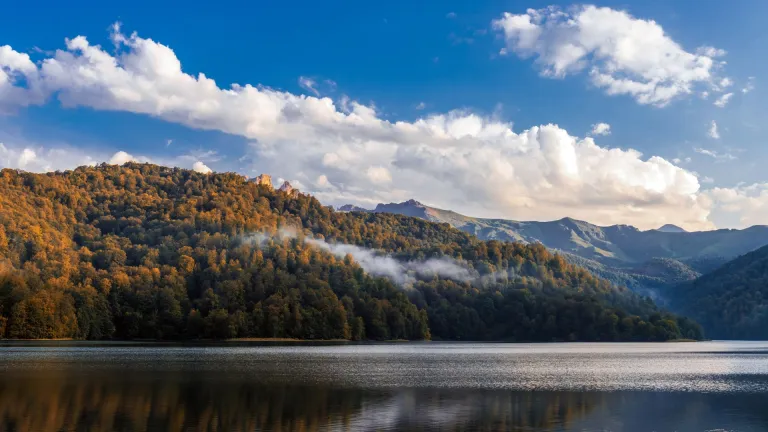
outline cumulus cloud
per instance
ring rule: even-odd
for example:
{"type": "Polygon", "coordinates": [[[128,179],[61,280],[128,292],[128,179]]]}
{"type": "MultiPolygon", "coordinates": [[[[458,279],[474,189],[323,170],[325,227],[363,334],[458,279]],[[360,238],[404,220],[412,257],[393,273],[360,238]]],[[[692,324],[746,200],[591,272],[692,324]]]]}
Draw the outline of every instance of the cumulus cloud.
{"type": "Polygon", "coordinates": [[[721,227],[745,227],[755,225],[765,225],[768,220],[768,183],[757,183],[750,185],[738,185],[732,188],[716,188],[706,191],[705,195],[712,200],[716,219],[723,219],[717,223],[721,227]]]}
{"type": "Polygon", "coordinates": [[[192,166],[192,169],[196,172],[204,174],[208,174],[213,172],[210,168],[200,161],[196,161],[192,166]]]}
{"type": "MultiPolygon", "coordinates": [[[[600,224],[627,223],[643,228],[654,228],[659,222],[674,223],[689,229],[711,229],[709,200],[704,198],[696,175],[660,157],[643,155],[635,150],[600,146],[592,137],[579,138],[553,123],[514,132],[511,123],[465,111],[431,114],[413,121],[384,120],[374,107],[349,99],[298,95],[255,84],[220,86],[205,74],[188,75],[171,48],[136,34],[124,35],[116,25],[111,36],[116,48],[108,50],[92,44],[82,35],[66,41],[66,49],[57,51],[37,65],[16,67],[25,77],[10,84],[20,90],[37,89],[49,98],[56,97],[64,107],[84,106],[96,109],[140,113],[201,130],[216,130],[245,137],[252,142],[249,152],[256,172],[278,173],[330,204],[369,205],[420,197],[435,205],[478,216],[542,220],[570,216],[600,224]]],[[[654,47],[669,55],[661,59],[655,54],[624,59],[618,46],[593,46],[591,56],[579,58],[592,62],[599,73],[609,74],[614,66],[632,80],[647,80],[649,57],[659,69],[653,90],[633,94],[649,103],[662,103],[668,95],[685,92],[687,86],[704,79],[712,80],[706,60],[683,51],[663,34],[655,23],[636,20],[621,12],[583,8],[585,23],[595,23],[597,34],[584,29],[585,34],[600,35],[607,24],[597,18],[624,14],[621,23],[651,31],[650,42],[634,46],[631,38],[624,44],[645,52],[654,47]]],[[[536,30],[519,35],[524,46],[536,47],[539,42],[536,30]]],[[[573,62],[548,66],[554,71],[569,71],[577,65],[573,62]]],[[[529,19],[529,24],[549,33],[544,22],[529,19]]],[[[196,157],[180,166],[208,160],[196,157]]]]}
{"type": "Polygon", "coordinates": [[[605,123],[598,123],[592,125],[592,129],[590,134],[593,136],[604,135],[610,135],[611,131],[611,127],[609,124],[605,123]]]}
{"type": "Polygon", "coordinates": [[[12,111],[17,108],[41,103],[45,98],[45,92],[38,77],[38,67],[33,63],[28,54],[15,51],[8,45],[0,46],[0,113],[12,111]],[[18,85],[24,83],[28,84],[26,86],[18,85]]]}
{"type": "Polygon", "coordinates": [[[723,63],[714,59],[726,53],[714,47],[701,47],[694,53],[688,52],[666,34],[663,28],[655,21],[636,18],[626,12],[604,7],[585,5],[564,10],[555,6],[538,10],[530,9],[524,14],[505,13],[491,25],[505,37],[506,45],[501,54],[515,53],[522,58],[534,57],[544,76],[558,78],[587,71],[592,84],[604,90],[609,95],[631,95],[638,103],[663,106],[676,98],[693,92],[695,85],[717,87],[723,79],[716,79],[715,73],[723,63]]]}
{"type": "Polygon", "coordinates": [[[124,151],[118,151],[109,159],[108,163],[112,165],[122,165],[126,163],[131,162],[137,160],[133,156],[124,151]]]}
{"type": "Polygon", "coordinates": [[[718,107],[722,108],[726,106],[732,97],[734,93],[726,93],[728,94],[724,94],[717,99],[713,104],[718,107]]]}
{"type": "Polygon", "coordinates": [[[212,171],[198,158],[203,158],[210,161],[219,160],[215,152],[196,152],[170,157],[159,157],[135,156],[124,151],[118,151],[112,154],[106,153],[101,149],[93,149],[79,148],[64,144],[53,144],[41,145],[37,143],[31,143],[18,137],[9,138],[0,132],[1,138],[9,141],[0,142],[0,169],[5,168],[18,169],[31,172],[45,172],[70,170],[80,166],[92,166],[105,162],[112,165],[122,165],[128,162],[155,163],[160,165],[187,168],[200,172],[207,173],[212,171]]]}
{"type": "Polygon", "coordinates": [[[391,173],[385,168],[380,166],[378,167],[369,167],[366,173],[368,177],[372,182],[377,183],[388,183],[392,181],[391,173]]]}
{"type": "Polygon", "coordinates": [[[70,169],[77,166],[88,165],[96,165],[96,159],[90,155],[81,150],[69,147],[46,148],[39,146],[26,143],[23,145],[14,145],[10,143],[4,143],[0,142],[0,168],[11,168],[34,172],[48,172],[52,171],[70,169]]]}
{"type": "Polygon", "coordinates": [[[718,126],[715,120],[711,120],[710,126],[708,130],[708,136],[711,138],[715,139],[719,139],[720,135],[718,130],[718,126]]]}

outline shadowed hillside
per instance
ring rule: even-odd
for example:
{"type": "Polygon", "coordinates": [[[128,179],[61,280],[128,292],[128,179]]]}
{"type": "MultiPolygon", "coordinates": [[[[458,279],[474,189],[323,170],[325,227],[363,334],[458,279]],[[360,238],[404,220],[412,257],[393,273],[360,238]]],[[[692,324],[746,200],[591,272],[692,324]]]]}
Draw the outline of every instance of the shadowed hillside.
{"type": "Polygon", "coordinates": [[[731,261],[716,270],[693,281],[669,289],[668,296],[671,300],[671,306],[699,320],[706,327],[708,337],[726,339],[768,339],[768,245],[731,261]]]}

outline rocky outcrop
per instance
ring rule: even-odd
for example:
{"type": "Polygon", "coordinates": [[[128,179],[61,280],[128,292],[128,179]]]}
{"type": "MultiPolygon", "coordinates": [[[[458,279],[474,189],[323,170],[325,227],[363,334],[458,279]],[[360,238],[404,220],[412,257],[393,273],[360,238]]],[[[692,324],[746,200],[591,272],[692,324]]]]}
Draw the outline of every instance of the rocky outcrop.
{"type": "Polygon", "coordinates": [[[285,193],[291,197],[294,198],[298,197],[299,191],[299,190],[294,188],[288,181],[284,181],[282,185],[280,186],[278,190],[285,193]]]}
{"type": "Polygon", "coordinates": [[[270,188],[274,187],[273,186],[271,176],[267,174],[262,174],[249,181],[256,183],[258,185],[264,185],[270,188]]]}

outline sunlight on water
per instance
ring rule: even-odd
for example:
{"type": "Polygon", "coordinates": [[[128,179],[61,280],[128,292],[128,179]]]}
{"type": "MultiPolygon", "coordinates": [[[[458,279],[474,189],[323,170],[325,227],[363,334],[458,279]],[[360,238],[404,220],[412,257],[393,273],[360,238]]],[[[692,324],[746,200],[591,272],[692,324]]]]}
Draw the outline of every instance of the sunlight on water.
{"type": "Polygon", "coordinates": [[[46,431],[63,430],[394,430],[602,430],[629,431],[660,430],[768,430],[768,343],[746,342],[650,344],[468,344],[446,343],[370,344],[235,344],[187,345],[87,343],[5,343],[0,349],[0,418],[2,430],[46,431]]]}

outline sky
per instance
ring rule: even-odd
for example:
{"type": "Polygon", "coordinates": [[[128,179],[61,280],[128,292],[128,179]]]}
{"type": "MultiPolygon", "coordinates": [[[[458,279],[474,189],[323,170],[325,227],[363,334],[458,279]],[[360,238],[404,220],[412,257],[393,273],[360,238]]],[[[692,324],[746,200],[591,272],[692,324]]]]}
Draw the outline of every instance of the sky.
{"type": "Polygon", "coordinates": [[[561,3],[532,0],[488,2],[440,1],[410,2],[257,2],[228,4],[135,2],[81,2],[77,9],[60,2],[15,2],[0,13],[0,167],[42,172],[103,163],[148,162],[209,172],[237,172],[251,178],[265,172],[331,205],[354,204],[370,208],[381,202],[398,202],[410,199],[473,216],[526,220],[554,220],[569,216],[601,225],[626,224],[649,230],[669,223],[691,230],[747,227],[768,222],[768,148],[763,138],[768,107],[763,103],[768,66],[763,47],[768,43],[768,2],[742,1],[561,3]]]}

